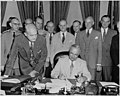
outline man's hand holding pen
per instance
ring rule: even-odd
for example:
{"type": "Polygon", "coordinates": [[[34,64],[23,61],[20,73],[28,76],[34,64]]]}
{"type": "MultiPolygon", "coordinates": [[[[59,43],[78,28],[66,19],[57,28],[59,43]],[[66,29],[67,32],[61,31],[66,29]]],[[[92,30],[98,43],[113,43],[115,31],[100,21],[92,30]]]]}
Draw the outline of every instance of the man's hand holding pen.
{"type": "Polygon", "coordinates": [[[87,77],[82,75],[84,74],[82,73],[79,74],[74,77],[78,77],[76,78],[78,83],[82,83],[86,81],[87,81],[87,77]]]}

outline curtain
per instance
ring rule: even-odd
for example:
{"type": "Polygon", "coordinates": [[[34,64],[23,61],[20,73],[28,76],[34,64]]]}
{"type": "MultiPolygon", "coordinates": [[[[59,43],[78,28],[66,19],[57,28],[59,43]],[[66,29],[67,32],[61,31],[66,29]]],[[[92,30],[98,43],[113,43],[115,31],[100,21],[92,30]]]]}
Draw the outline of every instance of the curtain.
{"type": "Polygon", "coordinates": [[[119,10],[120,10],[119,7],[119,1],[114,1],[114,6],[113,10],[114,8],[113,12],[114,20],[113,22],[116,26],[116,24],[119,20],[119,13],[120,15],[119,10]]]}
{"type": "Polygon", "coordinates": [[[7,1],[1,1],[1,27],[3,22],[3,21],[6,9],[7,1]]]}
{"type": "Polygon", "coordinates": [[[18,8],[20,15],[21,21],[22,23],[26,20],[24,19],[31,18],[33,21],[35,17],[38,16],[38,1],[17,1],[18,8]]]}
{"type": "Polygon", "coordinates": [[[67,20],[66,19],[68,14],[70,3],[70,1],[50,1],[50,20],[54,22],[55,26],[57,26],[58,25],[60,20],[63,19],[67,20]]]}
{"type": "Polygon", "coordinates": [[[100,1],[79,1],[82,15],[83,20],[84,22],[85,18],[89,17],[87,16],[92,16],[94,19],[95,23],[93,27],[96,29],[98,29],[99,28],[98,23],[99,23],[100,11],[100,1]]]}
{"type": "Polygon", "coordinates": [[[111,20],[110,28],[113,28],[114,30],[114,25],[116,25],[116,24],[119,20],[119,1],[109,1],[108,10],[108,15],[110,16],[111,20]]]}

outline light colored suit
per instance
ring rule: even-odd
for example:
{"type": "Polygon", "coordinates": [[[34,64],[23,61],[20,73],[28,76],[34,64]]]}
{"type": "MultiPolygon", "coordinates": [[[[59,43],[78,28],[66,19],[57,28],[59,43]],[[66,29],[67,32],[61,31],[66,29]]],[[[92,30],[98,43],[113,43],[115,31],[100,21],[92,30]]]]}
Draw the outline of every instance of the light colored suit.
{"type": "MultiPolygon", "coordinates": [[[[47,56],[46,61],[48,61],[49,63],[51,55],[51,51],[52,47],[50,43],[50,33],[48,31],[45,38],[46,38],[46,44],[48,53],[47,56]]],[[[52,33],[52,39],[53,37],[54,33],[53,35],[52,33]]],[[[51,41],[52,43],[52,40],[51,41]]]]}
{"type": "Polygon", "coordinates": [[[63,51],[68,51],[69,50],[71,45],[75,44],[75,38],[72,34],[67,32],[66,35],[64,43],[62,43],[60,32],[58,33],[57,33],[53,36],[52,43],[51,57],[51,62],[53,65],[53,59],[56,53],[63,51]]]}
{"type": "Polygon", "coordinates": [[[102,40],[100,32],[97,31],[92,29],[90,36],[87,38],[86,34],[86,30],[82,31],[79,33],[78,34],[76,38],[76,45],[77,43],[80,47],[81,52],[80,54],[81,58],[85,60],[87,63],[88,68],[91,73],[93,81],[95,78],[95,74],[96,64],[101,64],[102,56],[102,40]],[[94,69],[94,73],[93,71],[94,69]]]}
{"type": "Polygon", "coordinates": [[[91,75],[89,71],[88,70],[87,66],[86,61],[83,60],[79,58],[76,59],[73,64],[74,65],[73,70],[71,76],[70,73],[70,60],[68,56],[64,56],[66,57],[60,58],[58,62],[54,68],[51,73],[51,77],[56,78],[58,78],[61,74],[67,77],[68,78],[75,79],[75,75],[77,75],[79,73],[83,73],[83,76],[86,76],[89,82],[90,79],[91,81],[91,75]]]}
{"type": "MultiPolygon", "coordinates": [[[[1,66],[5,66],[6,60],[7,62],[8,57],[11,47],[13,40],[13,33],[11,29],[4,31],[1,35],[1,66]]],[[[15,71],[15,75],[20,75],[19,67],[18,62],[18,58],[17,56],[14,67],[13,68],[15,71]]],[[[17,36],[21,34],[22,33],[19,31],[14,34],[17,36]]],[[[12,69],[11,76],[13,74],[13,70],[12,69]]]]}

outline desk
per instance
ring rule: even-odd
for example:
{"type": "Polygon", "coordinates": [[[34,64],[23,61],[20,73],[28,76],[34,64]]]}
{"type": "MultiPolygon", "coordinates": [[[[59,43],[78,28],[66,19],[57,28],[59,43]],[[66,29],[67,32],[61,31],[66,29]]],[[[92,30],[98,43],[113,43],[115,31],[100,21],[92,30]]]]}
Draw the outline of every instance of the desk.
{"type": "MultiPolygon", "coordinates": [[[[20,88],[24,86],[23,82],[16,84],[11,83],[1,82],[1,86],[2,90],[5,90],[6,94],[9,95],[21,95],[21,91],[20,90],[22,89],[20,88]],[[12,93],[11,89],[15,89],[14,93],[13,91],[12,93]],[[17,89],[14,88],[17,87],[17,89]]],[[[42,83],[52,82],[51,81],[51,79],[49,78],[44,78],[46,79],[42,79],[41,82],[42,83]]],[[[75,84],[76,83],[74,79],[70,79],[69,81],[73,84],[75,84]]],[[[92,81],[90,82],[96,84],[96,82],[94,81],[92,81]]],[[[90,91],[94,89],[87,88],[87,90],[91,90],[90,91]]],[[[40,93],[41,94],[36,94],[38,95],[42,94],[40,93]]],[[[26,81],[25,79],[24,83],[26,81]]],[[[91,87],[91,86],[90,85],[90,87],[91,87]]],[[[92,88],[93,88],[93,87],[92,86],[92,88]]],[[[98,90],[97,89],[97,91],[98,91],[98,90]]],[[[53,94],[52,93],[52,95],[53,95],[53,94]]]]}

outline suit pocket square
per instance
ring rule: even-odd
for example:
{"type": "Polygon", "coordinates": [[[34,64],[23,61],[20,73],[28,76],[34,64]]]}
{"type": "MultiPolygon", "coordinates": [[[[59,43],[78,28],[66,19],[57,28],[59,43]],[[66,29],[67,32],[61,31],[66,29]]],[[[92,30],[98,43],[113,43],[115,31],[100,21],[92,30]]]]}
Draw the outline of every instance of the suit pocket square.
{"type": "Polygon", "coordinates": [[[96,39],[98,39],[97,35],[95,38],[96,39]]]}

